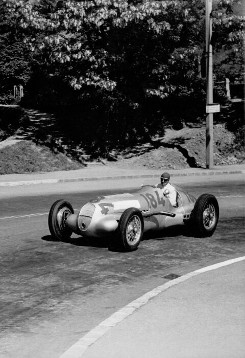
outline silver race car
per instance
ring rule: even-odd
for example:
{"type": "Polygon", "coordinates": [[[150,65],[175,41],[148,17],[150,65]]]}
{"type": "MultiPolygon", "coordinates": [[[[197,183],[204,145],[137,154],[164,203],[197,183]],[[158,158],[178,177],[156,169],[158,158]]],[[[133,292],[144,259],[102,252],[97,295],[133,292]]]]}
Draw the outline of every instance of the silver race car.
{"type": "Polygon", "coordinates": [[[150,231],[156,231],[175,226],[188,226],[195,231],[195,235],[201,237],[210,236],[215,232],[219,217],[219,207],[216,197],[210,194],[203,194],[197,199],[180,188],[176,186],[177,200],[177,206],[172,206],[169,200],[163,193],[162,189],[150,185],[146,185],[132,193],[128,193],[104,196],[98,197],[90,201],[83,206],[78,213],[74,213],[74,209],[70,203],[64,200],[58,200],[52,206],[49,213],[48,222],[51,235],[57,239],[62,240],[66,240],[71,236],[73,232],[84,237],[107,237],[110,235],[123,250],[130,251],[137,249],[144,233],[150,231]]]}

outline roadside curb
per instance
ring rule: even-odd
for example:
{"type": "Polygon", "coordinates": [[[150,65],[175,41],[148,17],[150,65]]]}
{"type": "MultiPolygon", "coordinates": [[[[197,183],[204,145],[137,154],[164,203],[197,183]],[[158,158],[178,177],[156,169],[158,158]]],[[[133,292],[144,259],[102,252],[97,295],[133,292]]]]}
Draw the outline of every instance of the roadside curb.
{"type": "MultiPolygon", "coordinates": [[[[102,339],[105,334],[111,330],[116,328],[119,324],[130,316],[138,312],[139,315],[139,309],[151,302],[154,298],[164,293],[171,288],[200,275],[241,262],[245,260],[245,256],[241,256],[233,259],[228,260],[204,267],[188,273],[175,279],[162,284],[149,291],[123,307],[114,313],[96,326],[83,336],[75,343],[62,354],[58,358],[81,358],[82,356],[86,356],[86,351],[92,346],[100,339],[102,339]]],[[[113,340],[110,343],[110,349],[114,349],[113,340]]],[[[129,323],[128,327],[133,331],[129,323]]]]}
{"type": "MultiPolygon", "coordinates": [[[[72,182],[85,182],[94,181],[117,180],[126,180],[130,179],[151,178],[159,178],[159,173],[156,174],[152,174],[130,175],[117,175],[113,176],[91,177],[80,177],[74,178],[52,179],[39,179],[20,181],[12,181],[0,182],[0,187],[4,187],[23,186],[27,185],[48,184],[52,184],[72,182]]],[[[171,171],[171,176],[175,177],[198,176],[217,176],[227,174],[231,175],[234,174],[245,174],[245,170],[220,170],[216,171],[214,170],[210,171],[209,170],[205,171],[184,173],[175,173],[171,171]]]]}

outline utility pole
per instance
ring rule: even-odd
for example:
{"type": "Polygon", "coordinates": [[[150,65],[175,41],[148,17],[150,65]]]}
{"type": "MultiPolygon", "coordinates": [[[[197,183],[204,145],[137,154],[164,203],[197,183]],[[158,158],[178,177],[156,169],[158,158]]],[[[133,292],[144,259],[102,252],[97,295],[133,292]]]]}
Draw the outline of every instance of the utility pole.
{"type": "MultiPolygon", "coordinates": [[[[211,42],[212,32],[212,0],[206,0],[206,58],[206,74],[207,88],[206,95],[207,93],[206,100],[206,108],[213,103],[213,69],[212,46],[211,42]]],[[[213,112],[205,111],[207,112],[206,121],[206,168],[211,169],[213,166],[213,112]]]]}

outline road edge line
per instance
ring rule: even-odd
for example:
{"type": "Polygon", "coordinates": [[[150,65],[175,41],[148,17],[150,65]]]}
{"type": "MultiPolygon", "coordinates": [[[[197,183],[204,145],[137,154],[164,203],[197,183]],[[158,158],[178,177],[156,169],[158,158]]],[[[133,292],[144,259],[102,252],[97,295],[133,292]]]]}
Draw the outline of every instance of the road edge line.
{"type": "Polygon", "coordinates": [[[157,286],[157,287],[136,299],[114,313],[91,330],[85,335],[81,338],[62,354],[59,358],[80,358],[90,346],[94,344],[97,340],[104,336],[107,331],[114,327],[147,303],[153,298],[170,288],[191,278],[206,272],[210,271],[236,263],[245,260],[245,256],[244,256],[228,260],[215,264],[196,270],[161,285],[157,286]]]}
{"type": "MultiPolygon", "coordinates": [[[[12,181],[0,182],[0,187],[7,187],[24,186],[42,184],[55,184],[59,183],[78,182],[86,182],[113,180],[122,180],[137,179],[158,178],[160,174],[152,174],[130,175],[109,176],[99,177],[79,177],[75,178],[49,179],[38,179],[18,181],[12,181]]],[[[214,172],[216,171],[207,172],[201,171],[202,172],[179,173],[171,173],[171,177],[187,177],[192,176],[196,177],[201,176],[213,176],[211,177],[227,174],[231,175],[236,174],[241,174],[245,173],[245,170],[227,170],[221,171],[214,172]]]]}

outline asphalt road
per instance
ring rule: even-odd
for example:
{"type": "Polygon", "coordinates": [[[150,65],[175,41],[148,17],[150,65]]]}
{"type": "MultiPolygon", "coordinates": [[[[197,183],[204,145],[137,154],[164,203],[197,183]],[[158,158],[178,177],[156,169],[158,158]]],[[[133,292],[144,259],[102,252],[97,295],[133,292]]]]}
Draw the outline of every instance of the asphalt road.
{"type": "Polygon", "coordinates": [[[85,240],[75,235],[69,242],[56,242],[50,237],[47,226],[47,214],[52,202],[61,197],[68,199],[77,210],[92,197],[96,196],[97,192],[73,193],[51,193],[42,196],[12,197],[0,200],[1,249],[0,254],[0,317],[0,357],[57,357],[88,331],[115,311],[148,291],[170,279],[207,265],[244,255],[245,250],[244,219],[244,205],[245,193],[244,180],[238,179],[231,181],[210,182],[184,185],[192,194],[197,196],[205,192],[213,193],[217,196],[220,207],[220,221],[213,237],[202,239],[184,235],[180,232],[168,232],[158,236],[149,237],[142,242],[137,251],[129,253],[116,252],[109,249],[107,240],[85,240]]]}

